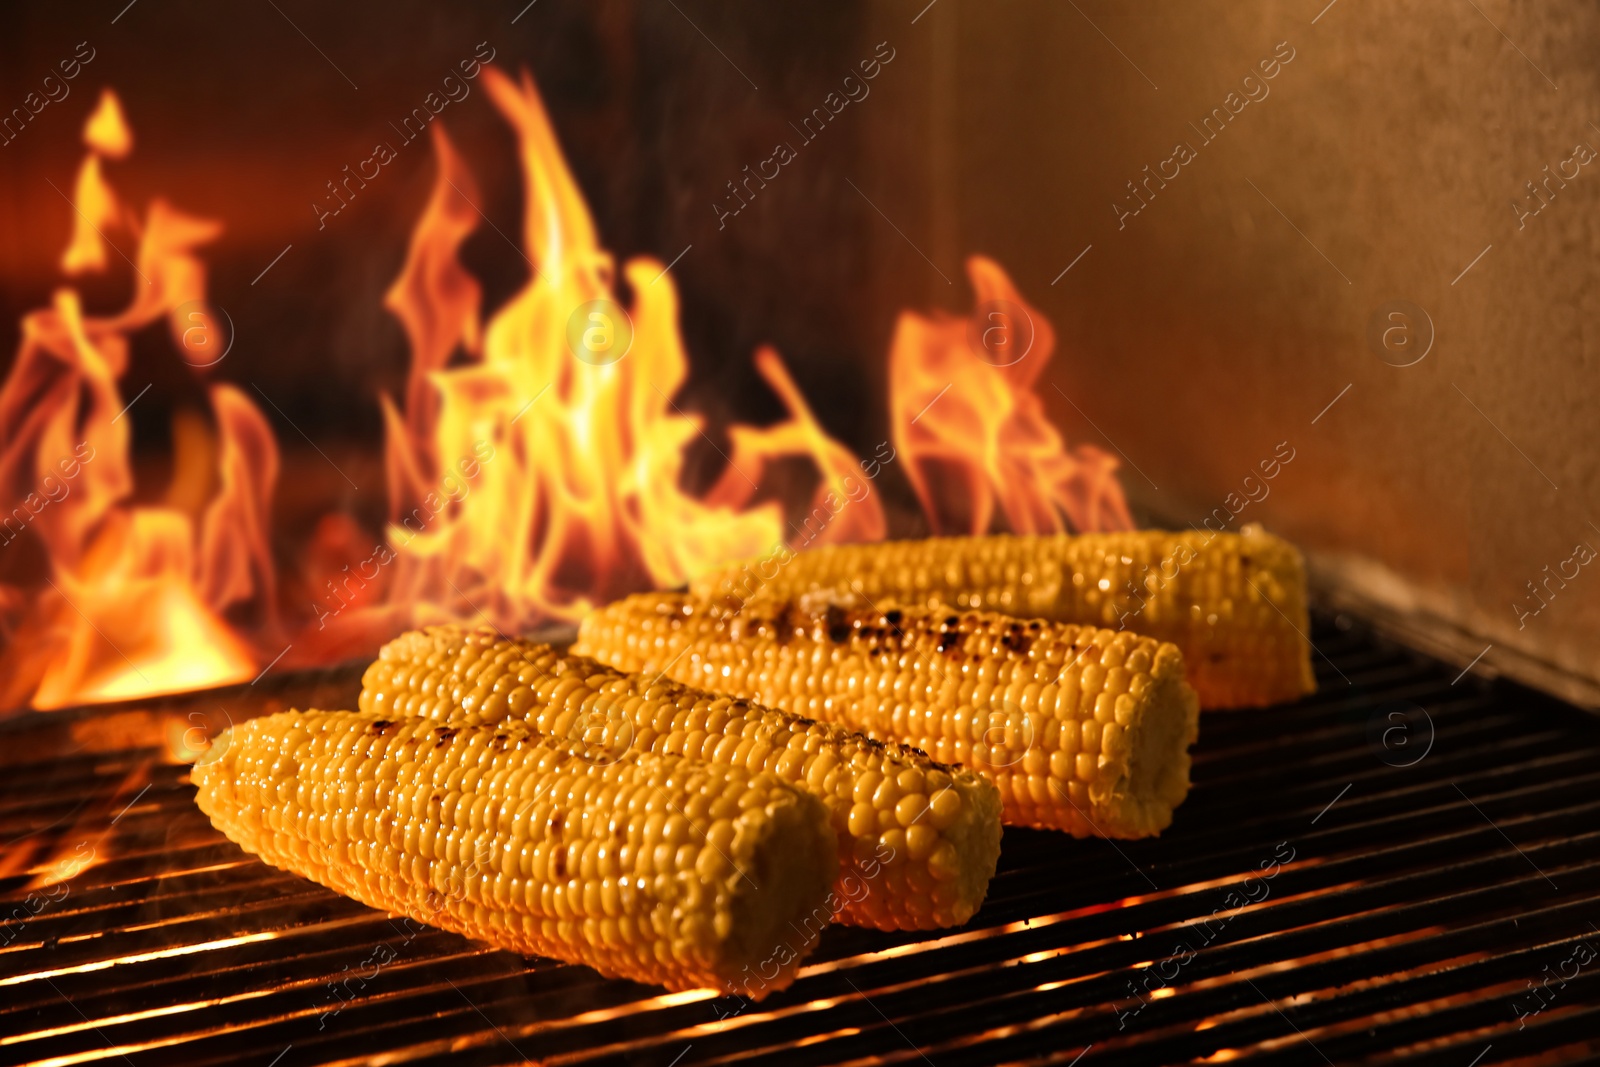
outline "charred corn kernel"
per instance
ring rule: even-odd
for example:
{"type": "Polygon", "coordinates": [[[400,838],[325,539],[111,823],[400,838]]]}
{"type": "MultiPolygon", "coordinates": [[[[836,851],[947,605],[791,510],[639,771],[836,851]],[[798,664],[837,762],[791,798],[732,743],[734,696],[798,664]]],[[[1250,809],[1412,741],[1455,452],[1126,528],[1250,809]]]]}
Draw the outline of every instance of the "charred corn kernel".
{"type": "Polygon", "coordinates": [[[225,835],[263,860],[371,905],[514,951],[584,963],[605,974],[681,989],[712,986],[757,997],[786,985],[817,934],[810,917],[821,912],[837,872],[836,845],[822,804],[772,775],[647,754],[612,762],[571,743],[552,741],[518,725],[450,724],[361,713],[309,711],[277,713],[233,726],[212,747],[222,755],[193,769],[198,805],[225,835]],[[372,785],[371,798],[352,804],[350,784],[372,785]]]}
{"type": "Polygon", "coordinates": [[[1256,706],[1293,700],[1313,690],[1304,568],[1299,552],[1287,542],[1247,525],[1240,533],[1143,531],[1073,535],[967,537],[819,547],[791,557],[779,568],[775,561],[739,564],[700,576],[689,590],[700,598],[740,602],[756,597],[788,598],[819,589],[850,590],[876,601],[892,599],[902,604],[943,605],[1132,631],[1175,643],[1184,653],[1190,680],[1205,708],[1256,706]]]}
{"type": "MultiPolygon", "coordinates": [[[[735,612],[681,593],[637,595],[594,612],[582,621],[577,649],[625,670],[666,672],[685,683],[860,729],[873,736],[914,746],[941,761],[968,765],[997,784],[1007,824],[1063,829],[1075,834],[1134,838],[1165,829],[1188,790],[1189,748],[1197,733],[1198,701],[1184,678],[1183,655],[1175,645],[1128,632],[1013,618],[995,613],[913,607],[873,610],[831,593],[791,601],[753,600],[735,612]]],[[[897,775],[857,781],[858,793],[872,781],[871,801],[882,838],[922,825],[939,828],[952,810],[945,795],[928,796],[929,779],[907,770],[897,775]]],[[[904,836],[912,855],[923,849],[904,836]]],[[[939,845],[928,849],[930,871],[939,845]]]]}
{"type": "Polygon", "coordinates": [[[439,627],[405,634],[386,645],[364,675],[361,708],[376,713],[450,719],[469,707],[492,713],[504,696],[508,716],[547,736],[582,739],[596,751],[619,755],[630,750],[673,754],[774,773],[816,795],[829,809],[843,864],[830,904],[841,922],[884,929],[928,929],[963,924],[980,906],[998,859],[1001,831],[999,794],[993,785],[974,772],[942,766],[903,745],[881,743],[846,728],[688,688],[667,679],[637,676],[538,643],[504,639],[492,631],[439,627]],[[948,843],[951,889],[936,899],[916,887],[935,847],[948,843]],[[924,824],[939,837],[934,846],[917,856],[887,832],[924,824]]]}

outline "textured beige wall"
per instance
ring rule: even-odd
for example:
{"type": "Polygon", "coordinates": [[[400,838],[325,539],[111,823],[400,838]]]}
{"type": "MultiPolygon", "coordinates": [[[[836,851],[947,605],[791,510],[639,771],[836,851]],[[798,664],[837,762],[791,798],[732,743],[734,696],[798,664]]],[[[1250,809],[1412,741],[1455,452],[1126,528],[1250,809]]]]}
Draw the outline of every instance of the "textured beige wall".
{"type": "Polygon", "coordinates": [[[1053,378],[1081,410],[1048,389],[1045,399],[1071,438],[1112,444],[1148,477],[1125,467],[1125,485],[1151,512],[1197,522],[1286,440],[1296,457],[1236,521],[1258,520],[1304,544],[1350,593],[1423,624],[1465,661],[1493,641],[1482,662],[1592,701],[1570,675],[1600,679],[1600,559],[1547,588],[1548,606],[1520,621],[1514,604],[1538,608],[1526,585],[1555,572],[1581,541],[1600,549],[1600,450],[1593,441],[1600,386],[1596,332],[1600,159],[1582,167],[1537,214],[1520,219],[1512,202],[1534,203],[1525,185],[1600,139],[1600,9],[1568,3],[1432,2],[1159,3],[941,1],[910,23],[920,5],[879,9],[876,36],[895,42],[906,64],[871,114],[869,189],[898,227],[874,230],[873,256],[886,295],[921,277],[926,303],[962,306],[961,256],[980,251],[997,257],[1061,333],[1053,378]],[[1422,361],[1400,368],[1380,359],[1367,338],[1373,313],[1396,299],[1425,308],[1436,337],[1422,361]],[[1192,129],[1284,42],[1294,55],[1209,145],[1192,129]],[[1119,221],[1113,202],[1132,204],[1125,183],[1171,155],[1180,141],[1197,152],[1136,216],[1119,221]]]}

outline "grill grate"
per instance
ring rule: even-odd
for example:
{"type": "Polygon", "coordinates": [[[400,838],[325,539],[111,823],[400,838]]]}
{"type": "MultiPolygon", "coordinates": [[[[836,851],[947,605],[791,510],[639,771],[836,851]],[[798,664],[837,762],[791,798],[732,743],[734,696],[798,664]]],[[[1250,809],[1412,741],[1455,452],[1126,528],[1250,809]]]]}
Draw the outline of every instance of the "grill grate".
{"type": "Polygon", "coordinates": [[[171,756],[185,730],[294,703],[348,705],[359,681],[353,670],[287,676],[234,690],[91,711],[15,716],[0,731],[0,1062],[182,1064],[369,1062],[731,1063],[778,1057],[797,1064],[873,1061],[953,1065],[1030,1059],[1126,1065],[1245,1059],[1257,1064],[1564,1062],[1594,1053],[1600,1040],[1600,723],[1572,708],[1504,683],[1480,684],[1341,620],[1318,620],[1319,692],[1295,707],[1203,716],[1191,796],[1161,840],[1113,844],[1010,829],[986,906],[967,927],[936,938],[831,928],[793,988],[760,1004],[702,993],[667,995],[577,967],[481,949],[457,937],[382,915],[252,860],[219,836],[193,805],[186,767],[171,756]],[[28,888],[45,864],[77,871],[69,880],[28,888]]]}

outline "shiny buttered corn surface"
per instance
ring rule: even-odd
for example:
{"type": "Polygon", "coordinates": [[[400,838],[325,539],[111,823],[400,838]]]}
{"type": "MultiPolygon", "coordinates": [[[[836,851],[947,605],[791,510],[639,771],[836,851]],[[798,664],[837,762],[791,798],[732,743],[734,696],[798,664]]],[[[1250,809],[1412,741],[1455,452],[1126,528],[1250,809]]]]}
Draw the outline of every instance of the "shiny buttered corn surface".
{"type": "Polygon", "coordinates": [[[1007,824],[1067,830],[1079,836],[1143,837],[1164,829],[1188,790],[1189,747],[1197,735],[1198,700],[1185,680],[1183,655],[1175,645],[1127,632],[945,608],[865,606],[858,597],[818,594],[787,601],[757,598],[737,606],[670,593],[635,595],[593,613],[583,621],[576,650],[627,671],[662,672],[691,685],[763,703],[914,746],[939,760],[970,765],[998,785],[1007,824]]]}
{"type": "Polygon", "coordinates": [[[965,923],[982,902],[1000,851],[1000,794],[994,785],[973,771],[945,766],[901,745],[882,743],[845,728],[687,687],[667,679],[632,674],[537,643],[503,638],[493,631],[444,626],[405,634],[386,645],[363,677],[361,710],[382,715],[522,723],[545,736],[578,741],[613,758],[631,751],[662,753],[775,774],[815,795],[827,806],[838,841],[841,874],[828,903],[842,922],[885,929],[928,929],[965,923]]]}
{"type": "Polygon", "coordinates": [[[1294,700],[1314,689],[1303,562],[1296,548],[1279,538],[1248,527],[1240,533],[1142,531],[1072,535],[966,537],[830,546],[742,563],[707,573],[691,584],[692,594],[734,605],[755,598],[787,599],[819,589],[851,590],[875,602],[892,598],[903,604],[938,604],[1131,631],[1178,644],[1186,659],[1189,677],[1204,707],[1260,706],[1294,700]]]}
{"type": "Polygon", "coordinates": [[[835,838],[822,803],[772,774],[651,754],[618,758],[574,743],[552,741],[516,724],[451,724],[362,713],[309,711],[273,714],[234,726],[214,742],[219,757],[192,770],[199,806],[226,836],[270,864],[323,884],[360,901],[514,951],[584,963],[601,972],[679,990],[710,986],[758,997],[787,984],[828,916],[824,901],[836,876],[835,838]]]}

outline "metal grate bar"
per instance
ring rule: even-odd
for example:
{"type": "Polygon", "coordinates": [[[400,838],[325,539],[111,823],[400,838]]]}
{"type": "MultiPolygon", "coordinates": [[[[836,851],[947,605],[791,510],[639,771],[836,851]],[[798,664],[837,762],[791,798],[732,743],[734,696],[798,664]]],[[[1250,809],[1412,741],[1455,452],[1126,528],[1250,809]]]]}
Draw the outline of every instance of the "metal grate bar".
{"type": "Polygon", "coordinates": [[[27,863],[0,871],[0,1061],[215,1063],[391,1062],[497,1064],[535,1057],[550,1063],[935,1062],[940,1066],[1013,1060],[1162,1065],[1225,1055],[1262,1063],[1379,1062],[1485,1064],[1534,1055],[1546,1063],[1585,1056],[1600,1023],[1600,964],[1580,971],[1522,1029],[1513,1006],[1545,969],[1600,936],[1600,724],[1561,704],[1505,685],[1483,686],[1359,629],[1318,623],[1320,692],[1294,707],[1206,715],[1194,763],[1195,790],[1161,840],[1114,843],[1011,829],[985,909],[964,929],[926,937],[831,928],[794,987],[758,1006],[705,993],[670,995],[551,961],[527,961],[384,916],[243,856],[195,811],[184,768],[166,762],[164,739],[137,730],[224,697],[232,718],[302,700],[305,691],[349,693],[356,674],[345,669],[215,694],[0,723],[8,789],[0,804],[0,835],[27,863]],[[35,875],[81,842],[93,842],[97,858],[36,912],[8,922],[35,875]],[[1407,729],[1427,729],[1427,748],[1389,747],[1382,733],[1389,708],[1408,708],[1407,729]],[[114,718],[125,743],[98,752],[70,751],[64,738],[95,737],[95,715],[114,718]],[[1229,897],[1264,886],[1266,895],[1233,908],[1229,897]],[[1280,844],[1295,854],[1260,880],[1280,844]]]}

